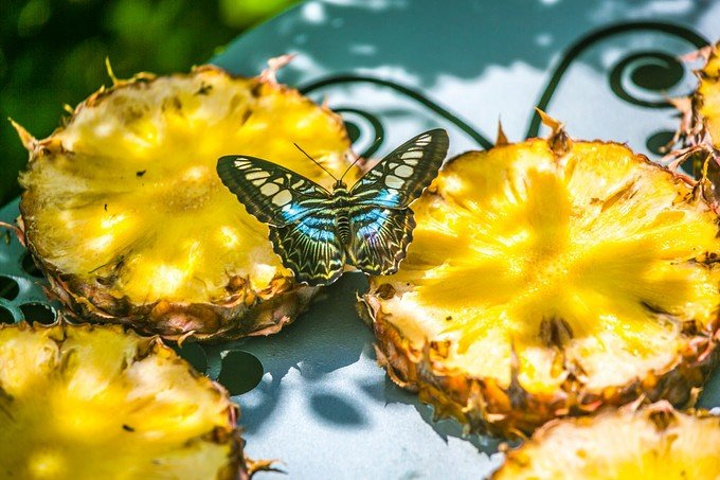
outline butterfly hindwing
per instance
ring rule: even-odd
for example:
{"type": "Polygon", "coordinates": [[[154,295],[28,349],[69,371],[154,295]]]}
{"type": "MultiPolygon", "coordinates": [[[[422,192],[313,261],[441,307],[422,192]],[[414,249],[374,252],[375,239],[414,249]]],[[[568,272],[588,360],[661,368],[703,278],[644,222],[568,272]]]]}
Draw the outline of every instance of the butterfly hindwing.
{"type": "Polygon", "coordinates": [[[447,133],[441,129],[434,129],[420,134],[394,150],[363,176],[348,191],[341,179],[337,180],[332,195],[321,186],[302,176],[269,161],[247,156],[225,156],[218,160],[217,171],[222,181],[246,208],[248,212],[269,225],[270,237],[275,252],[281,257],[283,264],[294,272],[297,281],[313,285],[327,285],[339,278],[346,262],[371,275],[386,275],[395,273],[407,250],[415,223],[410,205],[435,177],[446,155],[449,143],[447,133]]]}
{"type": "Polygon", "coordinates": [[[407,247],[412,240],[412,230],[416,226],[411,208],[397,209],[358,205],[350,208],[350,225],[351,235],[348,253],[350,257],[349,262],[367,274],[374,275],[388,275],[396,272],[400,262],[405,256],[407,247]]]}
{"type": "Polygon", "coordinates": [[[295,223],[280,227],[270,226],[270,237],[275,251],[281,258],[285,267],[294,271],[296,280],[311,285],[323,285],[333,283],[342,273],[345,262],[345,249],[336,232],[335,216],[334,212],[320,211],[313,215],[307,216],[295,223]]]}
{"type": "Polygon", "coordinates": [[[222,181],[246,208],[248,212],[262,222],[279,227],[293,223],[322,207],[323,201],[329,198],[329,193],[323,187],[304,177],[272,162],[249,156],[225,156],[218,159],[217,172],[222,181]]]}
{"type": "Polygon", "coordinates": [[[433,129],[418,135],[394,150],[370,170],[354,185],[350,191],[354,203],[382,207],[399,209],[407,207],[435,177],[446,155],[449,145],[449,139],[444,129],[433,129]]]}

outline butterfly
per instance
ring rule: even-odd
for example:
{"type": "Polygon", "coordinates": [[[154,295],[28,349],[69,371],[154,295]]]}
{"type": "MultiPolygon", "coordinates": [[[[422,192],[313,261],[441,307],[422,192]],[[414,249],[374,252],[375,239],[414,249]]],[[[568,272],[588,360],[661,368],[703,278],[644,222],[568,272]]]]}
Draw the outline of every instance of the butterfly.
{"type": "Polygon", "coordinates": [[[284,266],[294,272],[296,281],[312,285],[329,285],[342,275],[345,263],[371,275],[388,275],[396,272],[411,241],[415,223],[410,205],[434,179],[446,155],[449,145],[448,134],[442,129],[433,129],[420,134],[398,147],[367,172],[349,189],[342,179],[336,179],[331,191],[301,175],[269,161],[244,155],[228,155],[218,159],[217,172],[222,182],[256,219],[269,225],[269,237],[284,266]]]}

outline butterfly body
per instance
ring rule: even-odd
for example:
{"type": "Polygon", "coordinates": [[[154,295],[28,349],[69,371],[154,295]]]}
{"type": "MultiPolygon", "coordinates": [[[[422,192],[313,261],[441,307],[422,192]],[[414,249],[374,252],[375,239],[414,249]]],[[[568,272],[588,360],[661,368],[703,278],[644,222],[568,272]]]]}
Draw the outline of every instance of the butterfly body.
{"type": "Polygon", "coordinates": [[[268,224],[270,232],[269,236],[275,251],[281,258],[285,266],[294,272],[297,280],[312,285],[331,284],[342,274],[345,263],[354,266],[370,275],[388,275],[396,271],[412,238],[412,230],[415,224],[409,205],[434,178],[447,152],[448,138],[444,130],[436,129],[421,134],[399,147],[363,176],[349,189],[342,179],[337,180],[330,191],[306,178],[271,162],[247,156],[225,156],[218,160],[218,174],[223,182],[256,218],[268,224]]]}
{"type": "Polygon", "coordinates": [[[342,181],[338,181],[333,188],[331,200],[329,206],[330,213],[334,213],[336,220],[336,227],[338,235],[343,245],[347,245],[350,237],[350,215],[348,210],[351,206],[351,198],[346,186],[342,181]]]}

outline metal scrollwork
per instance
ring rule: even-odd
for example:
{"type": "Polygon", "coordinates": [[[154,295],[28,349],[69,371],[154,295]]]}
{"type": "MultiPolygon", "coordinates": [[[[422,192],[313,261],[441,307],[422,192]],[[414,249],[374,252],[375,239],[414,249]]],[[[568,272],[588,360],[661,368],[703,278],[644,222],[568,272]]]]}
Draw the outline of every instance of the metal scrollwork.
{"type": "MultiPolygon", "coordinates": [[[[487,149],[492,147],[493,143],[467,123],[449,110],[441,106],[415,90],[394,82],[365,75],[348,74],[344,75],[333,76],[322,79],[300,88],[301,93],[306,95],[323,88],[340,84],[367,83],[389,88],[421,104],[440,117],[447,120],[469,136],[481,147],[487,149]]],[[[377,131],[384,132],[383,128],[376,116],[356,108],[335,107],[335,111],[350,111],[367,119],[377,120],[379,127],[375,126],[377,131]]],[[[373,153],[380,147],[382,140],[375,145],[373,153]]]]}
{"type": "Polygon", "coordinates": [[[670,107],[663,93],[668,91],[683,79],[685,72],[685,68],[677,57],[658,51],[641,51],[627,56],[619,61],[612,69],[609,76],[610,87],[619,98],[634,105],[646,108],[666,108],[670,107]],[[646,96],[645,91],[651,94],[646,96]]]}
{"type": "MultiPolygon", "coordinates": [[[[667,91],[681,81],[688,67],[681,62],[676,56],[656,50],[648,50],[633,53],[622,58],[610,69],[608,79],[610,87],[617,97],[626,102],[644,108],[674,108],[667,101],[667,91]]],[[[594,32],[582,38],[566,51],[545,88],[536,106],[542,110],[547,110],[555,92],[567,70],[579,56],[597,43],[618,35],[634,32],[657,32],[688,42],[692,48],[698,49],[708,45],[709,41],[697,33],[682,26],[657,22],[630,22],[611,26],[594,32]]],[[[658,153],[659,146],[664,145],[672,136],[672,132],[660,131],[648,138],[647,145],[650,150],[658,153]]],[[[540,128],[540,117],[533,116],[526,134],[527,138],[537,136],[540,128]]]]}
{"type": "MultiPolygon", "coordinates": [[[[622,101],[641,108],[656,109],[674,108],[666,101],[671,89],[678,86],[688,73],[688,68],[676,56],[658,49],[630,52],[614,62],[606,73],[610,88],[616,97],[622,101]]],[[[564,53],[538,99],[536,107],[546,112],[559,86],[568,70],[581,55],[601,42],[624,34],[640,32],[659,33],[688,43],[691,48],[698,49],[708,44],[708,40],[697,33],[682,26],[657,22],[631,22],[614,25],[595,31],[581,38],[564,53]]],[[[480,148],[489,149],[494,143],[449,109],[442,106],[416,90],[389,80],[358,74],[344,74],[326,77],[304,86],[300,89],[303,94],[309,94],[325,88],[343,84],[370,84],[390,89],[426,108],[430,112],[447,121],[469,136],[480,148]]],[[[335,107],[339,112],[344,114],[350,135],[363,157],[372,156],[380,147],[386,129],[383,125],[380,116],[356,107],[335,107]]],[[[672,137],[673,132],[662,130],[650,134],[647,139],[647,148],[656,154],[672,137]]],[[[531,110],[526,138],[538,136],[541,124],[539,117],[531,110]]]]}

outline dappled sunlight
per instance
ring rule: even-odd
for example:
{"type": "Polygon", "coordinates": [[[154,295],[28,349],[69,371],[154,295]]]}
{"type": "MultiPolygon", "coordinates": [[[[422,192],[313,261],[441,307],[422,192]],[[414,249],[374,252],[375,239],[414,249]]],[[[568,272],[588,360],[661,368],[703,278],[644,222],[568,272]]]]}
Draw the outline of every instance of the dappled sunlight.
{"type": "MultiPolygon", "coordinates": [[[[675,128],[671,109],[648,108],[642,101],[659,105],[668,97],[684,95],[695,85],[691,67],[673,59],[699,48],[706,41],[689,29],[660,27],[661,23],[691,24],[711,10],[709,3],[681,2],[669,9],[650,1],[626,3],[609,0],[586,2],[521,1],[453,3],[452,9],[438,2],[372,1],[347,1],[333,2],[310,1],[267,25],[275,35],[260,42],[238,40],[217,58],[218,63],[242,71],[256,71],[264,66],[263,52],[291,51],[298,56],[278,74],[280,80],[307,90],[317,101],[327,100],[332,109],[357,109],[370,113],[377,123],[351,116],[352,123],[372,132],[388,147],[420,131],[439,126],[451,129],[450,157],[479,146],[486,148],[493,142],[499,119],[511,141],[540,133],[540,122],[533,117],[536,104],[573,126],[575,135],[585,138],[612,138],[628,142],[634,149],[658,155],[658,138],[675,128]],[[611,22],[635,20],[637,24],[615,27],[611,22]],[[648,53],[652,50],[668,51],[667,58],[648,53]]],[[[712,27],[699,33],[712,36],[712,27]]]]}

